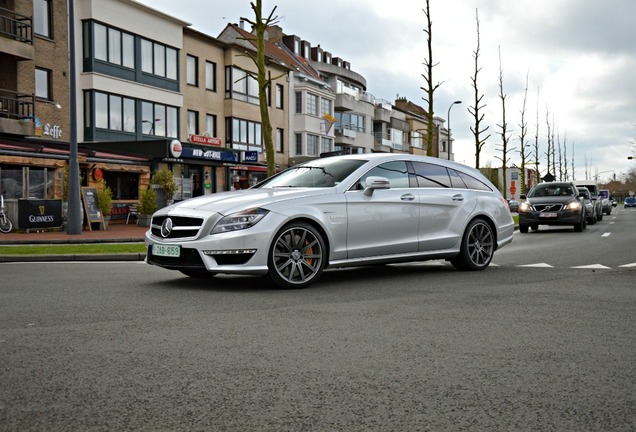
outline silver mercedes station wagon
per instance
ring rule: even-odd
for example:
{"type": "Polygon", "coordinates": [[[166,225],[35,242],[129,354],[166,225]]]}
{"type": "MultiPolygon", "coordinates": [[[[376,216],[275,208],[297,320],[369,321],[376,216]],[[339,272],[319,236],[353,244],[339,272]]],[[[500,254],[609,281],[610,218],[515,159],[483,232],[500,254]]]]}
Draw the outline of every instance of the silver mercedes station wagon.
{"type": "Polygon", "coordinates": [[[337,156],[314,160],[287,169],[246,190],[219,193],[189,199],[161,209],[153,215],[150,229],[146,232],[147,263],[180,272],[191,277],[209,277],[219,274],[267,275],[276,285],[286,288],[303,288],[315,282],[326,268],[444,259],[460,270],[482,270],[489,266],[495,251],[513,240],[514,225],[506,202],[496,188],[478,170],[446,160],[403,154],[376,153],[337,156]]]}

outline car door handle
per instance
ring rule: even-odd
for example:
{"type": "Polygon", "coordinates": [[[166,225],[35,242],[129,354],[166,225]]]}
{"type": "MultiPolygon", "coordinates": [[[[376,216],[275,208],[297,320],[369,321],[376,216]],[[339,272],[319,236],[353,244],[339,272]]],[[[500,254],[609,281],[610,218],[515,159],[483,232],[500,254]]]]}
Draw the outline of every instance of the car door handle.
{"type": "Polygon", "coordinates": [[[464,199],[463,195],[461,194],[457,194],[452,197],[453,202],[454,201],[463,201],[464,199]]]}
{"type": "Polygon", "coordinates": [[[400,199],[403,201],[411,201],[415,200],[415,196],[412,194],[405,194],[400,197],[400,199]]]}

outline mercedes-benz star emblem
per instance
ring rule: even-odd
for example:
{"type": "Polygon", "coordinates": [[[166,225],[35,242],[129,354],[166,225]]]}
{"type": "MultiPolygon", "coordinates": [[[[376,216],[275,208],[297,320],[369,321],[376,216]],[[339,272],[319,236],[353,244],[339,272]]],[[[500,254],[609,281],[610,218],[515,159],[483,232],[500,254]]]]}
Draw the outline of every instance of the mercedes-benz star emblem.
{"type": "Polygon", "coordinates": [[[173,228],[173,223],[171,219],[170,218],[166,218],[163,222],[161,226],[161,233],[162,237],[167,238],[170,234],[173,228]]]}

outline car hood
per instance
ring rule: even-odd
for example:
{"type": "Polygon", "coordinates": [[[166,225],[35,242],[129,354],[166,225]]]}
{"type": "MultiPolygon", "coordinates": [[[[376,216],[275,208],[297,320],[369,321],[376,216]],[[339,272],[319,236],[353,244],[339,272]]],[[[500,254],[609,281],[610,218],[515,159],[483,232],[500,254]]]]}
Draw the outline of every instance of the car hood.
{"type": "Polygon", "coordinates": [[[290,200],[315,196],[334,194],[335,188],[281,188],[279,189],[249,189],[237,191],[223,192],[198,197],[179,202],[158,211],[157,214],[187,214],[193,211],[207,213],[215,212],[224,215],[230,214],[250,208],[267,208],[269,204],[290,200]]]}
{"type": "Polygon", "coordinates": [[[576,198],[572,196],[549,196],[547,197],[539,197],[527,198],[527,202],[534,205],[539,204],[564,204],[570,202],[576,198]]]}

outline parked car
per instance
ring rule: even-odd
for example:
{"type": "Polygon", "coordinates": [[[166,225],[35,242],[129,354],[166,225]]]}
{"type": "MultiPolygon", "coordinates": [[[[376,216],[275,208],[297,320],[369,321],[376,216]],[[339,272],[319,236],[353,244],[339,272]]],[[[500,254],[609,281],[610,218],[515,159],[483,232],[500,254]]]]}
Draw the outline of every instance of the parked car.
{"type": "Polygon", "coordinates": [[[533,187],[526,196],[521,196],[527,199],[519,205],[519,231],[526,234],[530,229],[537,230],[540,225],[572,225],[575,231],[580,232],[586,228],[587,217],[582,195],[574,184],[567,182],[551,182],[547,183],[541,183],[533,187]]]}
{"type": "Polygon", "coordinates": [[[514,223],[504,199],[496,187],[477,170],[454,162],[421,156],[376,153],[338,156],[314,160],[289,168],[246,190],[220,193],[189,199],[158,210],[152,217],[151,228],[146,234],[147,263],[180,272],[190,277],[209,277],[218,273],[266,275],[276,284],[285,288],[303,288],[316,281],[325,268],[440,259],[446,259],[459,270],[482,270],[488,267],[495,251],[513,240],[514,223]]]}
{"type": "Polygon", "coordinates": [[[586,187],[577,187],[578,191],[582,195],[586,210],[587,223],[591,225],[595,224],[597,221],[597,215],[594,209],[594,203],[591,198],[591,195],[589,191],[586,187]]]}
{"type": "Polygon", "coordinates": [[[618,203],[618,200],[616,198],[612,197],[610,199],[613,207],[617,207],[618,203]]]}
{"type": "Polygon", "coordinates": [[[508,200],[508,205],[511,212],[518,212],[519,202],[518,200],[508,200]]]}
{"type": "Polygon", "coordinates": [[[626,197],[624,203],[624,208],[636,207],[636,197],[626,197]]]}
{"type": "Polygon", "coordinates": [[[597,221],[602,221],[604,213],[602,199],[599,195],[599,189],[597,183],[593,180],[579,180],[573,182],[575,186],[579,187],[580,186],[586,187],[590,192],[594,205],[594,209],[597,216],[597,221]]]}
{"type": "Polygon", "coordinates": [[[609,190],[604,189],[600,189],[599,192],[599,196],[602,201],[602,210],[604,214],[609,215],[611,214],[612,208],[612,202],[610,198],[609,190]]]}

